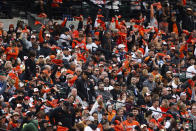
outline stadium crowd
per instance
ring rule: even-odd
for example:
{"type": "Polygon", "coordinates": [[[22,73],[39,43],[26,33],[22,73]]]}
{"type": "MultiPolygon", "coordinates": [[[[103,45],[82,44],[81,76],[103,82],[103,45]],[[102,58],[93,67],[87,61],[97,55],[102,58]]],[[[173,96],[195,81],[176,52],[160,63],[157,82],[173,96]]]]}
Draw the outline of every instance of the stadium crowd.
{"type": "Polygon", "coordinates": [[[132,19],[126,21],[118,15],[105,22],[104,11],[99,10],[95,21],[93,22],[89,16],[85,21],[82,15],[74,18],[79,21],[77,29],[74,25],[66,26],[67,18],[61,23],[54,22],[50,20],[45,25],[38,21],[35,22],[35,26],[42,25],[39,31],[32,30],[29,26],[19,22],[15,28],[13,24],[9,25],[9,30],[5,30],[2,22],[0,22],[0,130],[23,131],[51,131],[55,130],[60,131],[72,130],[81,131],[152,131],[181,131],[196,130],[196,97],[195,93],[196,89],[196,52],[195,39],[196,33],[194,20],[195,12],[181,4],[176,4],[176,10],[170,11],[169,6],[159,2],[149,5],[149,16],[141,12],[137,19],[132,19]]]}

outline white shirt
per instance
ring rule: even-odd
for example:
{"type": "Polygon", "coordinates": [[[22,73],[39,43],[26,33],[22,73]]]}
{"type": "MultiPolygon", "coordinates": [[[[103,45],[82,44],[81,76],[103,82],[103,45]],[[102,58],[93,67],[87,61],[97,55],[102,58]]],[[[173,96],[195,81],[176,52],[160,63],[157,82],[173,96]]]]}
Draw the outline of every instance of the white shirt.
{"type": "MultiPolygon", "coordinates": [[[[142,59],[137,57],[135,53],[133,53],[132,56],[132,60],[137,61],[135,62],[141,63],[142,59]]],[[[143,56],[142,55],[142,57],[143,57],[143,56]]]]}
{"type": "Polygon", "coordinates": [[[98,128],[95,130],[92,129],[91,127],[87,126],[84,128],[84,131],[99,131],[101,130],[98,128]]]}
{"type": "Polygon", "coordinates": [[[91,127],[87,126],[84,128],[84,131],[93,131],[91,127]]]}
{"type": "Polygon", "coordinates": [[[193,65],[189,67],[188,66],[186,74],[186,78],[191,78],[196,75],[196,67],[195,69],[194,65],[193,65]]]}
{"type": "MultiPolygon", "coordinates": [[[[119,10],[119,5],[120,5],[122,4],[118,1],[114,1],[114,3],[113,1],[111,6],[111,4],[106,5],[106,8],[110,9],[119,10]]],[[[108,1],[107,3],[110,2],[112,1],[108,1]]]]}
{"type": "Polygon", "coordinates": [[[104,87],[105,92],[106,91],[109,91],[114,89],[113,86],[108,86],[110,87],[104,87]]]}
{"type": "Polygon", "coordinates": [[[117,102],[118,101],[116,104],[116,108],[118,109],[126,105],[124,104],[125,102],[125,100],[119,100],[118,98],[117,102]]]}
{"type": "Polygon", "coordinates": [[[58,42],[58,46],[62,46],[62,43],[66,43],[66,45],[70,45],[69,44],[71,37],[70,35],[61,34],[58,42]]]}
{"type": "Polygon", "coordinates": [[[87,44],[86,47],[88,50],[92,51],[93,47],[95,48],[99,48],[98,47],[95,43],[90,43],[92,44],[87,44]]]}
{"type": "Polygon", "coordinates": [[[71,55],[65,56],[63,53],[63,59],[67,59],[65,60],[70,61],[71,57],[71,55]]]}
{"type": "Polygon", "coordinates": [[[158,106],[156,110],[153,106],[148,109],[155,110],[155,111],[152,111],[152,116],[157,120],[162,117],[162,114],[160,113],[158,113],[162,111],[161,110],[158,106]],[[156,111],[160,111],[158,112],[154,112],[156,111]]]}

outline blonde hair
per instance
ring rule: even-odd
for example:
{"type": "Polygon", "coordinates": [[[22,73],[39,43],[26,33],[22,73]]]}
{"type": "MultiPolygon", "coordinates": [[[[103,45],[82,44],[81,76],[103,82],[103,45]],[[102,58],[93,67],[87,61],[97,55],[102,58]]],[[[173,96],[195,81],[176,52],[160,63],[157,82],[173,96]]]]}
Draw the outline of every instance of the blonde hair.
{"type": "Polygon", "coordinates": [[[143,87],[142,92],[141,90],[141,95],[144,97],[145,94],[148,93],[149,93],[149,88],[147,87],[143,87]]]}
{"type": "Polygon", "coordinates": [[[186,110],[186,106],[183,102],[183,104],[179,105],[179,110],[183,112],[187,111],[186,110]]]}
{"type": "Polygon", "coordinates": [[[163,99],[162,102],[162,103],[164,102],[167,103],[163,106],[166,108],[169,108],[169,101],[167,99],[163,99]]]}
{"type": "Polygon", "coordinates": [[[5,65],[4,66],[5,69],[9,69],[8,68],[11,70],[13,66],[12,67],[12,62],[10,61],[6,61],[5,65]]]}
{"type": "Polygon", "coordinates": [[[148,75],[148,70],[146,69],[145,68],[142,72],[143,75],[148,75]]]}
{"type": "Polygon", "coordinates": [[[181,106],[183,104],[182,100],[178,100],[177,102],[177,106],[181,106]]]}
{"type": "MultiPolygon", "coordinates": [[[[38,65],[40,62],[40,58],[38,58],[36,62],[38,65]]],[[[44,66],[46,63],[46,59],[44,57],[43,62],[44,60],[44,66]]]]}

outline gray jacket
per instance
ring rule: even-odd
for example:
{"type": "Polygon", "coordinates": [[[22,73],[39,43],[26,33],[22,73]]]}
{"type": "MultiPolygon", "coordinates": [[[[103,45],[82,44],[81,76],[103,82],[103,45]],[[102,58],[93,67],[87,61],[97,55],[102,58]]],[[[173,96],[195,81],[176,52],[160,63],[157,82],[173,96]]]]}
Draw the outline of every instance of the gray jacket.
{"type": "Polygon", "coordinates": [[[150,91],[153,91],[156,87],[156,83],[154,82],[155,81],[151,82],[148,80],[147,80],[143,82],[143,86],[146,87],[148,87],[150,91]]]}
{"type": "Polygon", "coordinates": [[[24,44],[26,49],[28,49],[32,47],[32,42],[27,40],[24,36],[22,36],[22,40],[24,44]]]}

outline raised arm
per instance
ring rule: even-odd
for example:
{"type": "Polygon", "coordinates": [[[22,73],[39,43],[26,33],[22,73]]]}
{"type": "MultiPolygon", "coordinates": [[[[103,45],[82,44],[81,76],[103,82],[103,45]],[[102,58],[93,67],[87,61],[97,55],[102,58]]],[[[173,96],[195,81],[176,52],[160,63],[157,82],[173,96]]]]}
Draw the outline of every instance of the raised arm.
{"type": "Polygon", "coordinates": [[[64,20],[61,24],[62,27],[66,26],[67,21],[67,17],[66,16],[64,20]]]}
{"type": "Polygon", "coordinates": [[[44,39],[42,35],[43,35],[43,26],[42,26],[39,33],[39,42],[42,43],[44,42],[44,39]]]}
{"type": "Polygon", "coordinates": [[[82,18],[79,20],[78,29],[77,30],[84,28],[83,27],[83,16],[79,16],[82,18]]]}
{"type": "Polygon", "coordinates": [[[150,18],[153,19],[154,17],[154,11],[153,4],[151,4],[150,11],[150,18]]]}
{"type": "Polygon", "coordinates": [[[115,27],[118,29],[120,29],[118,18],[116,15],[115,27]]]}

